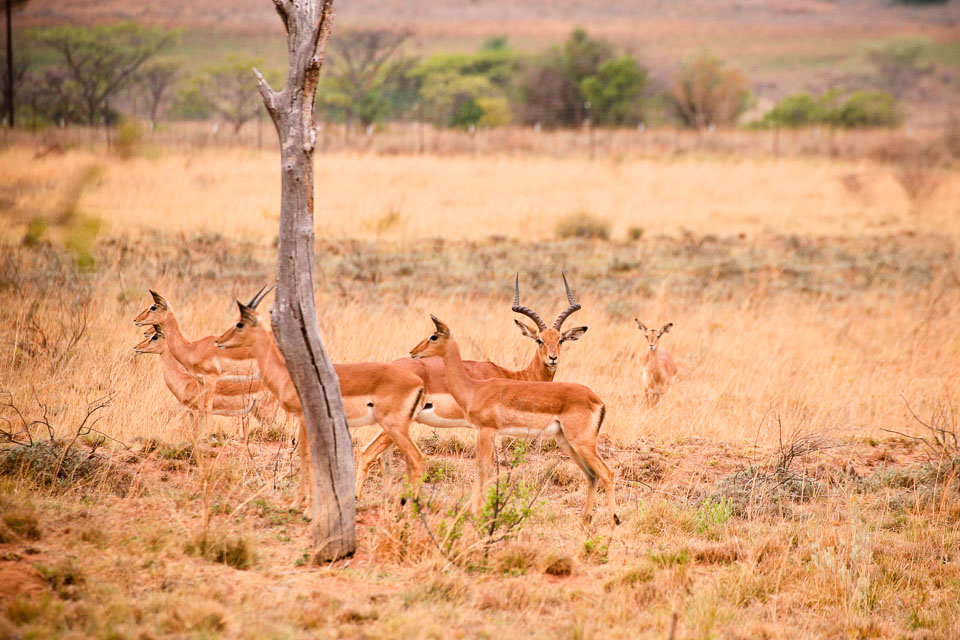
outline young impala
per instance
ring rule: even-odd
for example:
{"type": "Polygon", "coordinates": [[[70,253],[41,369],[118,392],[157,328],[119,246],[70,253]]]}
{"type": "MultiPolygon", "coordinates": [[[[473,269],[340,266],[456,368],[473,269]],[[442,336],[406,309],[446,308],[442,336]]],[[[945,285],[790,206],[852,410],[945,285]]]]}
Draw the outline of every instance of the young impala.
{"type": "Polygon", "coordinates": [[[499,379],[474,380],[465,371],[459,348],[448,327],[432,315],[435,331],[411,350],[411,357],[416,359],[434,356],[442,358],[448,389],[462,409],[467,422],[478,430],[477,451],[478,481],[473,500],[475,509],[480,508],[485,484],[493,478],[494,454],[494,440],[497,435],[532,438],[552,437],[587,476],[588,488],[583,518],[585,524],[590,521],[598,480],[604,484],[611,516],[615,524],[620,524],[616,509],[613,473],[597,452],[597,437],[605,415],[605,406],[598,396],[587,387],[575,383],[545,382],[499,379]]]}
{"type": "MultiPolygon", "coordinates": [[[[406,458],[408,478],[416,491],[422,476],[422,455],[410,435],[410,423],[423,406],[423,383],[418,377],[397,367],[379,363],[335,364],[349,428],[378,424],[398,446],[406,458]]],[[[270,290],[261,289],[247,305],[237,301],[240,313],[240,321],[216,340],[217,348],[226,349],[249,348],[256,357],[264,384],[277,398],[286,412],[294,416],[300,424],[298,443],[301,459],[301,478],[298,502],[310,505],[312,486],[312,468],[305,421],[300,400],[281,353],[272,334],[260,319],[256,308],[270,290]]],[[[361,453],[357,476],[356,495],[361,496],[366,469],[377,456],[368,445],[361,453]]]]}
{"type": "MultiPolygon", "coordinates": [[[[224,416],[242,416],[252,413],[260,423],[268,423],[274,420],[277,414],[278,404],[271,394],[264,389],[259,377],[227,377],[216,380],[214,390],[213,414],[224,416]]],[[[160,356],[162,377],[168,389],[185,409],[194,414],[198,414],[202,408],[202,391],[199,381],[188,373],[184,367],[173,357],[168,348],[166,337],[161,328],[153,325],[144,335],[145,339],[134,347],[135,354],[156,354],[160,356]]]]}
{"type": "Polygon", "coordinates": [[[659,341],[662,336],[670,331],[674,323],[668,323],[658,330],[647,328],[639,319],[635,319],[638,328],[643,332],[649,347],[642,361],[642,383],[647,403],[651,406],[657,404],[664,393],[671,380],[678,372],[677,366],[668,351],[659,347],[659,341]]]}
{"type": "Polygon", "coordinates": [[[152,325],[160,327],[166,337],[167,347],[171,354],[185,369],[188,373],[200,382],[202,397],[201,408],[205,430],[207,426],[207,416],[212,412],[215,395],[214,390],[217,379],[227,375],[249,376],[256,373],[256,364],[250,349],[242,349],[226,352],[216,349],[214,336],[208,336],[196,341],[188,341],[181,332],[178,321],[170,303],[158,293],[149,290],[154,303],[139,314],[134,321],[136,326],[152,325]]]}
{"type": "MultiPolygon", "coordinates": [[[[523,335],[535,341],[537,348],[530,363],[525,369],[513,371],[488,361],[464,361],[463,365],[469,376],[475,379],[495,378],[549,382],[553,380],[558,366],[561,346],[565,342],[578,340],[588,330],[586,326],[576,327],[561,333],[560,329],[567,318],[582,307],[575,300],[566,279],[562,274],[569,306],[557,318],[552,327],[548,327],[536,312],[520,304],[519,293],[519,276],[515,281],[515,294],[512,310],[530,318],[536,325],[535,329],[518,320],[514,320],[523,335]]],[[[463,412],[448,388],[442,359],[437,357],[419,359],[405,358],[390,363],[415,374],[423,381],[426,394],[426,407],[416,418],[417,422],[436,428],[466,428],[470,426],[463,412]]],[[[381,431],[368,446],[379,455],[387,450],[391,443],[389,436],[381,431]]]]}

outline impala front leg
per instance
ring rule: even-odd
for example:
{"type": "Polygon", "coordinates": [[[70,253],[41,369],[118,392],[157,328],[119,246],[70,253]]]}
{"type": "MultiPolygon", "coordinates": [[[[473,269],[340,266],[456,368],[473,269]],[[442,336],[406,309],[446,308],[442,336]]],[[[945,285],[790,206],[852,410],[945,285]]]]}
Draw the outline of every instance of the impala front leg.
{"type": "Polygon", "coordinates": [[[478,470],[478,477],[476,489],[473,499],[473,511],[479,514],[485,501],[485,487],[494,475],[495,453],[495,441],[496,429],[482,428],[478,430],[476,450],[476,458],[478,470]]]}

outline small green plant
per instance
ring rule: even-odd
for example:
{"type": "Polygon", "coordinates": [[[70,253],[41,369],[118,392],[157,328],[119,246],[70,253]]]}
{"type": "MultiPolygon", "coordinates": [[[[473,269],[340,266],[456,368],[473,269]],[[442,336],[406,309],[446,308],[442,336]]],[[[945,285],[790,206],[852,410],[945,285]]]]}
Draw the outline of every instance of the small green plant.
{"type": "Polygon", "coordinates": [[[609,240],[611,225],[607,220],[598,217],[585,211],[580,210],[568,214],[559,219],[554,227],[555,235],[561,239],[575,238],[609,240]]]}
{"type": "Polygon", "coordinates": [[[26,231],[22,241],[25,246],[37,246],[41,244],[48,228],[49,224],[46,219],[38,216],[31,219],[28,223],[26,231]]]}
{"type": "Polygon", "coordinates": [[[13,533],[22,538],[29,540],[38,540],[42,537],[38,519],[36,515],[32,510],[19,509],[4,512],[2,516],[2,521],[13,533]]]}
{"type": "Polygon", "coordinates": [[[116,149],[119,156],[124,159],[129,159],[135,156],[138,150],[141,138],[141,132],[139,123],[131,119],[125,119],[120,124],[117,129],[116,149]]]}
{"type": "Polygon", "coordinates": [[[628,239],[634,242],[640,240],[643,236],[645,232],[644,228],[640,226],[632,226],[628,228],[628,239]]]}
{"type": "Polygon", "coordinates": [[[584,541],[582,553],[582,557],[587,560],[600,564],[606,564],[609,560],[608,556],[609,550],[609,541],[599,537],[592,537],[584,541]]]}
{"type": "Polygon", "coordinates": [[[198,536],[186,545],[186,550],[189,554],[201,556],[213,562],[224,564],[242,570],[250,569],[255,561],[255,554],[252,543],[244,536],[240,535],[236,536],[232,535],[207,532],[198,536]]]}
{"type": "Polygon", "coordinates": [[[725,496],[720,496],[719,500],[704,500],[700,505],[695,515],[698,533],[703,533],[713,529],[722,528],[728,521],[733,513],[733,508],[731,500],[725,496]]]}
{"type": "Polygon", "coordinates": [[[649,564],[646,564],[627,570],[605,584],[605,591],[609,592],[621,587],[628,587],[648,582],[653,579],[655,572],[655,568],[649,564]]]}

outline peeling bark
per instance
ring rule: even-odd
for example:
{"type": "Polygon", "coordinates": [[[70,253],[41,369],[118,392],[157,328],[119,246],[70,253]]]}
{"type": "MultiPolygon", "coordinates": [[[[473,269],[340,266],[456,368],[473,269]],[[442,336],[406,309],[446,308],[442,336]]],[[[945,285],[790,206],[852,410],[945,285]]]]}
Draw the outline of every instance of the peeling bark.
{"type": "Polygon", "coordinates": [[[346,422],[338,380],[318,331],[313,285],[314,240],[313,153],[317,132],[313,116],[317,84],[331,30],[333,17],[332,0],[273,0],[287,32],[289,71],[286,83],[280,92],[273,90],[259,71],[254,70],[265,106],[277,129],[281,151],[282,194],[277,271],[276,300],[271,315],[274,333],[303,406],[313,467],[313,501],[311,508],[315,561],[330,561],[353,554],[356,547],[352,444],[346,422]]]}

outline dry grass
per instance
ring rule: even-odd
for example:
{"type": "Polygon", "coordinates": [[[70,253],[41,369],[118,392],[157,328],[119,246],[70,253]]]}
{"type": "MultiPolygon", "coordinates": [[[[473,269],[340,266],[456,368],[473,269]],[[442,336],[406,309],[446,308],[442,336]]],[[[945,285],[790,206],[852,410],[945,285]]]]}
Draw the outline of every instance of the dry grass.
{"type": "MultiPolygon", "coordinates": [[[[45,415],[56,439],[74,438],[91,402],[114,393],[93,433],[76,436],[75,451],[96,450],[103,463],[80,483],[43,483],[21,469],[0,477],[0,635],[79,637],[232,637],[395,636],[666,637],[675,615],[679,637],[950,637],[960,579],[960,502],[956,473],[929,473],[924,445],[885,430],[925,435],[904,404],[941,425],[960,384],[956,227],[944,224],[933,233],[885,233],[908,225],[882,221],[908,205],[888,174],[872,183],[874,205],[853,198],[838,180],[850,167],[791,160],[779,164],[710,159],[592,165],[581,160],[321,157],[323,232],[356,237],[318,242],[318,306],[322,333],[336,362],[400,358],[430,330],[428,312],[447,320],[467,355],[520,368],[534,349],[510,322],[511,275],[520,269],[525,303],[546,316],[563,308],[559,269],[565,269],[584,308],[570,320],[591,327],[581,341],[564,345],[558,379],[588,384],[608,405],[600,448],[617,472],[623,526],[582,529],[583,476],[555,447],[533,447],[514,477],[536,484],[552,473],[528,521],[504,541],[485,541],[468,519],[453,554],[434,539],[449,533],[474,473],[472,433],[416,431],[430,462],[423,518],[375,476],[359,512],[357,557],[325,568],[309,566],[309,524],[283,507],[294,493],[290,425],[258,430],[246,448],[238,419],[215,418],[195,466],[186,422],[160,379],[157,359],[131,353],[140,335],[131,322],[154,287],[171,300],[189,336],[219,333],[236,321],[232,298],[246,296],[272,276],[275,219],[257,208],[275,206],[274,157],[246,152],[175,154],[121,163],[80,152],[34,161],[17,148],[1,153],[8,239],[20,240],[23,220],[63,208],[72,180],[93,162],[104,165],[100,183],[84,186],[75,215],[103,218],[108,225],[79,252],[53,214],[46,242],[0,247],[0,387],[30,422],[45,415]],[[637,373],[644,346],[631,318],[638,315],[652,323],[675,322],[664,343],[681,372],[658,406],[646,408],[637,373]],[[816,481],[817,491],[752,492],[749,509],[738,509],[730,479],[753,469],[773,475],[786,451],[795,477],[816,481]],[[577,206],[612,220],[614,241],[550,240],[554,221],[577,206]],[[87,317],[77,340],[55,338],[71,334],[70,315],[82,313],[87,317]],[[621,241],[628,225],[649,230],[637,241],[621,241]],[[400,222],[367,226],[395,210],[400,222]]],[[[956,177],[932,199],[924,221],[950,214],[956,177]]],[[[368,427],[355,434],[361,444],[373,435],[368,427]]]]}
{"type": "MultiPolygon", "coordinates": [[[[722,235],[765,233],[834,235],[893,232],[905,229],[959,230],[954,203],[960,200],[960,182],[955,173],[946,179],[915,221],[911,216],[912,206],[890,170],[882,165],[788,158],[780,161],[703,158],[683,158],[667,162],[648,160],[598,161],[527,156],[456,157],[335,154],[316,157],[318,217],[318,237],[348,237],[405,241],[424,238],[479,239],[494,235],[527,239],[550,239],[559,219],[580,210],[610,221],[612,239],[626,239],[630,228],[642,227],[647,235],[676,234],[685,229],[722,235]],[[854,171],[863,174],[868,197],[852,198],[842,181],[854,171]]],[[[189,153],[161,153],[155,157],[120,161],[83,151],[34,160],[31,147],[14,147],[0,152],[0,173],[5,176],[0,201],[6,212],[3,236],[8,242],[25,236],[28,222],[40,215],[51,221],[92,166],[100,168],[99,180],[85,189],[77,205],[80,211],[102,220],[109,235],[139,235],[147,231],[216,233],[268,244],[276,237],[279,195],[278,159],[274,154],[237,149],[189,153]]]]}

